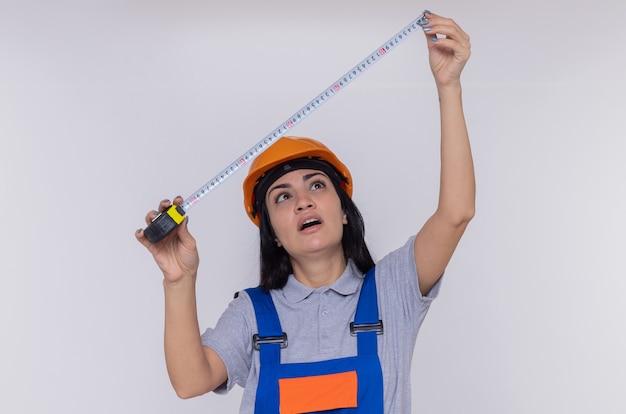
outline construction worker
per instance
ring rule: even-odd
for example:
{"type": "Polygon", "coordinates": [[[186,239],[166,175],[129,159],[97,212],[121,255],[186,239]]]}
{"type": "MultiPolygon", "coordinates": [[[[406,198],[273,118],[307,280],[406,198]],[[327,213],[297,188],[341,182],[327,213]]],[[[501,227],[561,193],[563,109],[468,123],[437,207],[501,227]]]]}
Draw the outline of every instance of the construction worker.
{"type": "MultiPolygon", "coordinates": [[[[453,20],[426,11],[423,28],[428,46],[430,64],[438,91],[441,123],[441,168],[438,207],[424,225],[402,246],[375,263],[365,243],[363,218],[352,200],[353,181],[350,171],[327,146],[311,138],[283,137],[254,160],[243,185],[246,214],[260,230],[260,286],[240,292],[224,312],[215,327],[199,333],[195,292],[199,255],[186,221],[162,241],[152,245],[139,229],[135,237],[150,251],[164,275],[165,305],[165,353],[169,376],[178,395],[185,399],[212,391],[224,393],[237,384],[245,388],[240,413],[411,413],[410,367],[417,333],[433,299],[437,296],[442,275],[474,213],[475,184],[471,151],[463,113],[460,75],[470,55],[470,38],[453,20]]],[[[163,201],[145,217],[148,224],[158,213],[183,200],[179,197],[163,201]]],[[[401,197],[388,203],[392,211],[394,202],[401,202],[401,197]]]]}

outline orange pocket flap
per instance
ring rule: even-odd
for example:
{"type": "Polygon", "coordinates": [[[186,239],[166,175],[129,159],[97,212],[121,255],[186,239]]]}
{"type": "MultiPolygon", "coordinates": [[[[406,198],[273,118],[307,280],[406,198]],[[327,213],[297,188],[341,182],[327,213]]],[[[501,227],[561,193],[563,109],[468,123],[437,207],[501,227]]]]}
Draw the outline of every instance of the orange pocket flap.
{"type": "Polygon", "coordinates": [[[295,378],[279,379],[280,401],[280,414],[298,414],[342,408],[350,408],[357,407],[357,394],[358,384],[356,370],[342,373],[295,378]]]}

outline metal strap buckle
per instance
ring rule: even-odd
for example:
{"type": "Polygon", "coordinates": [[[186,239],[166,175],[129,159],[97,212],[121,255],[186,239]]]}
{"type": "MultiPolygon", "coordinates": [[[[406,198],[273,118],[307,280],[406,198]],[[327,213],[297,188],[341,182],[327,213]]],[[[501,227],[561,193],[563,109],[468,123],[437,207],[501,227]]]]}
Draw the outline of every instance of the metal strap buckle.
{"type": "Polygon", "coordinates": [[[375,331],[378,335],[382,335],[384,332],[383,324],[382,320],[379,320],[378,323],[374,323],[356,324],[353,322],[350,323],[350,332],[352,336],[356,336],[357,332],[368,332],[375,331]]]}
{"type": "Polygon", "coordinates": [[[273,336],[261,337],[257,334],[253,334],[253,345],[255,350],[260,350],[260,344],[280,344],[280,348],[283,349],[288,346],[287,334],[284,331],[281,336],[273,336]]]}

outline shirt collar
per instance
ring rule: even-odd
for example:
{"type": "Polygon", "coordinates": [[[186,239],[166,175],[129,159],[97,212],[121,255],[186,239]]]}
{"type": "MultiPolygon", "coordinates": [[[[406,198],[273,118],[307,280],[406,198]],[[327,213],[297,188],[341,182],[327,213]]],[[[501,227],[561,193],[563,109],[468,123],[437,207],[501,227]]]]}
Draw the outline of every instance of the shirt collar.
{"type": "Polygon", "coordinates": [[[318,291],[332,290],[343,296],[351,295],[355,293],[360,285],[364,276],[350,258],[342,275],[331,285],[318,288],[312,288],[305,285],[300,282],[291,274],[282,292],[286,299],[291,303],[297,303],[309,297],[313,292],[318,291]]]}

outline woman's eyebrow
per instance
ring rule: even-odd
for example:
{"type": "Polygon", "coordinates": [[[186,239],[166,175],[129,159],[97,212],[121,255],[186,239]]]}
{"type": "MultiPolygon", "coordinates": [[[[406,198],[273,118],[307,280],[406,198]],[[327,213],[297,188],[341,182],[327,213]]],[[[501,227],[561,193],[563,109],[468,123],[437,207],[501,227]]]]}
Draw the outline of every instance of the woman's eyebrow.
{"type": "Polygon", "coordinates": [[[303,181],[306,181],[318,175],[322,175],[323,177],[327,177],[326,174],[325,174],[320,171],[317,171],[312,173],[304,175],[303,177],[303,181]]]}

